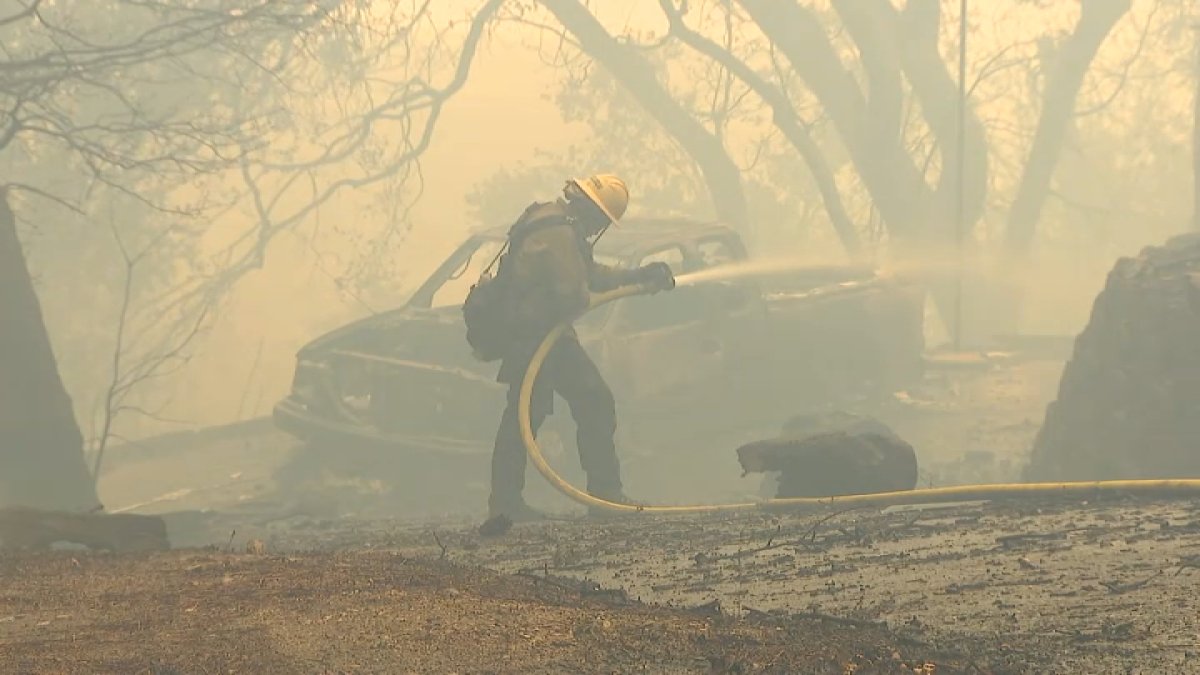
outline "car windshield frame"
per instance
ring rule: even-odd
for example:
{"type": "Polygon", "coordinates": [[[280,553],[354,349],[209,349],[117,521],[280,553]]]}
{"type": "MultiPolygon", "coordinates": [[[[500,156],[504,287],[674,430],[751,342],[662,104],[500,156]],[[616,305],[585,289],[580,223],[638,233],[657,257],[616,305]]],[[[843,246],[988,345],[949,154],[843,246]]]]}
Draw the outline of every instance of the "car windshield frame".
{"type": "MultiPolygon", "coordinates": [[[[485,234],[478,234],[469,238],[453,251],[446,258],[426,279],[408,301],[407,307],[426,310],[444,310],[455,305],[444,305],[435,308],[432,303],[436,295],[444,286],[458,275],[466,273],[474,258],[486,245],[504,241],[504,236],[489,236],[485,234]]],[[[583,327],[597,327],[610,312],[607,307],[594,312],[587,313],[576,322],[583,327]]],[[[623,268],[628,266],[628,262],[618,257],[597,252],[593,257],[598,263],[623,268]]]]}
{"type": "Polygon", "coordinates": [[[473,259],[485,245],[492,243],[503,242],[503,238],[477,235],[469,238],[447,256],[445,260],[428,275],[426,279],[411,297],[407,306],[422,309],[432,309],[432,303],[435,295],[446,283],[456,277],[456,273],[465,274],[473,259]]]}

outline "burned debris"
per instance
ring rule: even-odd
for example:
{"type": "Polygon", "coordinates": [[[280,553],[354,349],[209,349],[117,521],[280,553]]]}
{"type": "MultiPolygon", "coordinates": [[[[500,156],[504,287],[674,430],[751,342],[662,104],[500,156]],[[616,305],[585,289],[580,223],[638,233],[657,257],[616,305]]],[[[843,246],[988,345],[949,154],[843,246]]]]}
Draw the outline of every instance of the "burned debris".
{"type": "Polygon", "coordinates": [[[776,498],[821,497],[910,490],[916,486],[918,474],[915,450],[881,422],[872,418],[848,413],[833,413],[823,416],[808,415],[791,419],[778,438],[751,442],[736,449],[744,473],[779,472],[776,498]]]}

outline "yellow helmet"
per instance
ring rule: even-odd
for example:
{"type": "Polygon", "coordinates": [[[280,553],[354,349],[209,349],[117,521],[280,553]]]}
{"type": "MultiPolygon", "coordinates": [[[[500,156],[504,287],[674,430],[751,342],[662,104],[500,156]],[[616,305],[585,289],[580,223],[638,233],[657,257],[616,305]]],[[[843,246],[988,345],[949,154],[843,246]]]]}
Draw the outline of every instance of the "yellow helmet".
{"type": "Polygon", "coordinates": [[[615,175],[611,174],[598,174],[586,178],[572,179],[571,182],[582,191],[615,225],[626,212],[629,201],[629,191],[624,181],[615,175]]]}

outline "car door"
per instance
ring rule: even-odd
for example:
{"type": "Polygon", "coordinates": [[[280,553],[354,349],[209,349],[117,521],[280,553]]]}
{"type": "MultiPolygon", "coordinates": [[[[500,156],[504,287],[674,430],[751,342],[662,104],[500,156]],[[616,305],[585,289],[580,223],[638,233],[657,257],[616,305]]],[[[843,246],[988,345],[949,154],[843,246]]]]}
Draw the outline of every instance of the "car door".
{"type": "MultiPolygon", "coordinates": [[[[626,298],[618,302],[612,316],[613,339],[610,344],[609,359],[618,375],[614,378],[623,398],[636,407],[639,414],[663,414],[690,405],[712,392],[722,372],[721,340],[711,332],[712,300],[706,289],[698,286],[678,287],[670,292],[626,298]]],[[[684,256],[680,247],[673,246],[658,250],[644,257],[639,264],[666,262],[676,274],[682,273],[684,256]]]]}
{"type": "MultiPolygon", "coordinates": [[[[766,350],[768,343],[766,315],[761,290],[753,277],[732,277],[702,283],[711,304],[711,334],[720,341],[726,372],[732,386],[740,386],[737,380],[754,380],[752,374],[756,368],[769,367],[770,355],[766,350]]],[[[737,264],[746,260],[745,252],[738,241],[722,235],[700,239],[694,243],[695,269],[699,270],[737,264]]]]}

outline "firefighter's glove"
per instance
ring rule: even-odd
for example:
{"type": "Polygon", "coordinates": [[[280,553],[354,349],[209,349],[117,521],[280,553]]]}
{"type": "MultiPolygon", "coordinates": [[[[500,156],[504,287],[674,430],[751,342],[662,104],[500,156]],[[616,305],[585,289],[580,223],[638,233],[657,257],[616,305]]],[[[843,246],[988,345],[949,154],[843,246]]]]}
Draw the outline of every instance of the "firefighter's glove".
{"type": "Polygon", "coordinates": [[[638,282],[649,291],[653,293],[674,289],[675,285],[674,273],[666,262],[654,262],[641,267],[638,271],[638,282]]]}

